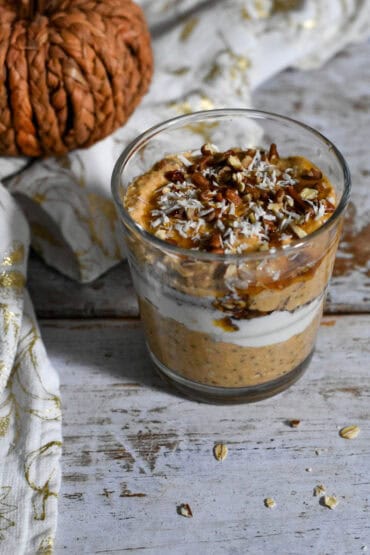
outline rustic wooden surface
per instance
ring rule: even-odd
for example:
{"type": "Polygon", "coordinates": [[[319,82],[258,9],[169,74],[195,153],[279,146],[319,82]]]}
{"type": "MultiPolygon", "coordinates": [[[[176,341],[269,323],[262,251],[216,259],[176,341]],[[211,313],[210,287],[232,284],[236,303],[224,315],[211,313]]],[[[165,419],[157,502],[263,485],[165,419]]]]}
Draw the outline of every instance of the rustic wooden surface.
{"type": "Polygon", "coordinates": [[[204,405],[178,397],[154,374],[145,351],[136,302],[125,262],[89,286],[80,286],[52,271],[33,254],[29,269],[29,287],[38,313],[46,346],[61,379],[64,437],[63,472],[56,554],[144,552],[152,555],[193,554],[342,555],[370,552],[370,200],[370,155],[369,138],[370,118],[370,44],[351,47],[320,70],[304,73],[293,69],[275,77],[255,93],[255,105],[259,108],[285,113],[314,125],[335,141],[349,162],[354,182],[352,201],[326,308],[328,314],[321,329],[317,350],[308,372],[294,387],[277,397],[256,404],[228,407],[204,405]],[[323,506],[313,494],[313,488],[321,483],[341,501],[334,511],[323,506]],[[338,429],[351,423],[361,426],[361,434],[352,441],[339,438],[338,429]],[[215,442],[226,442],[230,454],[222,463],[215,460],[212,451],[215,442]],[[195,516],[190,520],[177,514],[177,506],[189,502],[195,516]],[[267,496],[276,499],[276,507],[268,510],[263,502],[267,496]],[[286,421],[300,418],[301,426],[292,430],[286,421]]]}
{"type": "Polygon", "coordinates": [[[369,335],[370,315],[331,317],[322,328],[317,350],[308,372],[295,386],[279,396],[256,404],[226,407],[201,404],[175,396],[152,371],[145,349],[139,323],[113,320],[77,321],[44,321],[42,331],[51,357],[61,377],[64,418],[63,484],[59,508],[58,553],[121,553],[133,551],[162,555],[183,554],[354,554],[370,543],[369,511],[370,503],[369,467],[370,449],[369,335]],[[322,506],[313,495],[314,486],[322,483],[330,494],[335,494],[340,502],[335,511],[322,506]],[[339,427],[358,423],[362,432],[355,440],[345,440],[338,436],[339,427]],[[230,455],[221,463],[214,459],[212,449],[216,442],[226,442],[230,455]],[[194,516],[189,520],[177,514],[176,507],[182,503],[190,503],[194,516]],[[264,507],[265,497],[272,497],[277,501],[274,510],[264,507]],[[286,422],[291,419],[301,419],[300,427],[292,430],[286,422]]]}

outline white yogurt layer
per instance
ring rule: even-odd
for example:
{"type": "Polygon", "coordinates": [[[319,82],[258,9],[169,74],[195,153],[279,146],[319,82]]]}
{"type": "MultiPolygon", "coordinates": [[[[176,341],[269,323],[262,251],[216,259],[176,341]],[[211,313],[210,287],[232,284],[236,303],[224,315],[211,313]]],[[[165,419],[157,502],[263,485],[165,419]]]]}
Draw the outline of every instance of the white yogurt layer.
{"type": "Polygon", "coordinates": [[[153,281],[150,286],[141,279],[137,277],[138,294],[154,305],[162,317],[172,319],[182,324],[191,330],[208,334],[216,341],[231,343],[244,347],[262,347],[287,341],[292,337],[303,332],[311,323],[315,317],[320,313],[323,299],[323,295],[317,298],[292,312],[288,311],[275,311],[268,315],[253,318],[246,320],[231,320],[239,329],[235,331],[225,331],[215,324],[215,320],[225,318],[226,314],[218,310],[197,305],[172,298],[164,293],[162,289],[155,287],[153,281]]]}

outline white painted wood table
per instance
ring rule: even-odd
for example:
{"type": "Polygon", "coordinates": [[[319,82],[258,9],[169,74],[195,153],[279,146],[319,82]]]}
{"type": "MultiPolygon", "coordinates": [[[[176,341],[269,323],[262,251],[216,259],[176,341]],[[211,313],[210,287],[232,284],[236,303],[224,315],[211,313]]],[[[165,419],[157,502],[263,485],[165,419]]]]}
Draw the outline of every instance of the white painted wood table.
{"type": "Polygon", "coordinates": [[[370,552],[370,124],[370,44],[349,48],[321,70],[310,72],[286,71],[255,93],[255,106],[291,115],[322,130],[336,142],[349,161],[354,181],[353,197],[315,356],[307,374],[287,392],[257,404],[234,406],[213,406],[185,400],[166,388],[152,370],[144,346],[137,307],[126,264],[121,265],[88,287],[74,284],[43,265],[37,257],[31,259],[29,284],[40,320],[45,344],[61,379],[64,439],[63,472],[56,554],[144,552],[149,554],[307,554],[332,555],[370,552]],[[335,511],[324,507],[312,493],[317,484],[325,484],[328,494],[335,494],[340,502],[335,511]],[[354,440],[344,440],[337,434],[341,426],[359,424],[362,433],[354,440]],[[230,452],[224,462],[216,462],[212,452],[215,442],[226,442],[230,452]],[[175,510],[180,503],[190,503],[194,518],[183,518],[175,510]],[[263,505],[266,497],[274,498],[277,506],[270,510],[263,505]],[[301,425],[295,429],[286,424],[291,419],[301,419],[301,425]]]}

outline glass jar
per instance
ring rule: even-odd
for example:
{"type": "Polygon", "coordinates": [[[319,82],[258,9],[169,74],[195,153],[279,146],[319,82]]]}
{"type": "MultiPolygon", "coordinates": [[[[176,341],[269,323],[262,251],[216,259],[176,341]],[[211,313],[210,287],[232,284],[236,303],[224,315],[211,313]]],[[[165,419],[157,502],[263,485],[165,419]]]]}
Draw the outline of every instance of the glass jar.
{"type": "Polygon", "coordinates": [[[117,161],[112,178],[113,197],[123,224],[127,248],[127,256],[139,301],[142,321],[150,355],[158,371],[180,391],[199,400],[224,403],[258,400],[275,394],[287,388],[301,376],[311,359],[322,313],[326,290],[331,276],[342,225],[344,211],[349,199],[350,175],[343,157],[334,145],[318,132],[303,124],[279,115],[243,109],[226,109],[201,112],[176,118],[149,129],[128,146],[117,161]],[[151,169],[154,164],[168,155],[198,150],[204,142],[214,143],[222,152],[234,147],[249,148],[267,148],[272,143],[277,143],[281,158],[295,155],[307,158],[325,174],[335,189],[337,200],[336,209],[328,221],[314,232],[283,247],[241,255],[212,253],[186,249],[165,242],[144,230],[125,209],[123,200],[127,189],[134,179],[151,169]]]}

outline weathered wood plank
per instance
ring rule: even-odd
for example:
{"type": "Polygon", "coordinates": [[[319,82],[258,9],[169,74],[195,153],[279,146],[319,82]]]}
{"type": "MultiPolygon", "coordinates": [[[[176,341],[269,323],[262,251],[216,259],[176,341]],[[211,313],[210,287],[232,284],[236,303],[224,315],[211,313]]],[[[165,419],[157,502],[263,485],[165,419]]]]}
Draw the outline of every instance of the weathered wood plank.
{"type": "Polygon", "coordinates": [[[275,111],[295,118],[315,127],[334,142],[342,152],[349,164],[353,181],[352,201],[347,216],[327,305],[327,310],[331,312],[370,311],[370,197],[369,193],[370,171],[369,140],[370,114],[370,97],[368,84],[370,80],[370,67],[368,62],[370,55],[370,42],[348,48],[320,69],[308,72],[294,71],[286,71],[270,80],[257,90],[254,96],[254,103],[257,108],[269,111],[275,111]]]}
{"type": "Polygon", "coordinates": [[[80,317],[90,318],[97,317],[138,317],[138,307],[127,263],[123,262],[90,284],[83,285],[65,277],[54,269],[45,265],[39,256],[31,252],[28,273],[28,286],[38,317],[45,318],[65,317],[69,318],[80,317]]]}
{"type": "Polygon", "coordinates": [[[164,386],[151,370],[138,321],[46,321],[42,323],[42,333],[50,356],[61,377],[64,418],[63,484],[60,499],[57,553],[123,553],[133,551],[164,555],[197,553],[208,554],[254,553],[294,555],[308,553],[335,555],[361,552],[362,547],[370,544],[369,520],[370,504],[370,402],[369,380],[370,360],[370,316],[343,316],[327,319],[322,328],[317,350],[308,372],[294,387],[279,396],[253,405],[217,406],[201,404],[180,398],[164,386]],[[333,512],[320,504],[312,489],[323,482],[329,494],[336,494],[341,502],[333,512]],[[338,437],[339,427],[356,423],[362,428],[359,438],[349,441],[338,437]],[[217,441],[224,441],[230,449],[227,459],[221,463],[213,459],[212,448],[217,441]],[[176,508],[182,502],[190,503],[194,514],[192,520],[177,515],[176,508]],[[273,497],[277,504],[275,509],[267,509],[262,502],[267,497],[273,497]],[[299,428],[291,429],[285,421],[295,418],[302,420],[299,428]]]}

